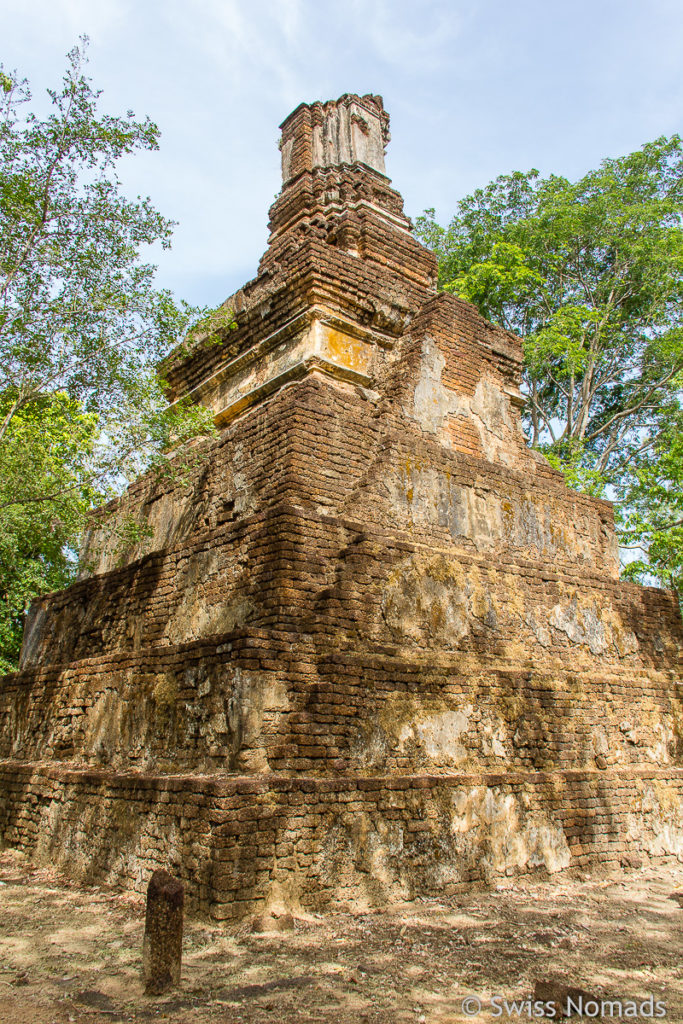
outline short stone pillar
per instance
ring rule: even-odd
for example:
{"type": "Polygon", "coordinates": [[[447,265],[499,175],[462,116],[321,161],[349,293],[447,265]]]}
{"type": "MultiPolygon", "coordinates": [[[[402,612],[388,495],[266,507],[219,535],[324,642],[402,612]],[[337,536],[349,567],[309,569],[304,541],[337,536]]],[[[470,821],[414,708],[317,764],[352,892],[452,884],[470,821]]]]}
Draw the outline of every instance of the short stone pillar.
{"type": "Polygon", "coordinates": [[[156,870],[151,877],[147,892],[145,931],[143,945],[143,978],[146,994],[160,994],[179,984],[181,969],[184,889],[183,884],[164,870],[156,870]]]}

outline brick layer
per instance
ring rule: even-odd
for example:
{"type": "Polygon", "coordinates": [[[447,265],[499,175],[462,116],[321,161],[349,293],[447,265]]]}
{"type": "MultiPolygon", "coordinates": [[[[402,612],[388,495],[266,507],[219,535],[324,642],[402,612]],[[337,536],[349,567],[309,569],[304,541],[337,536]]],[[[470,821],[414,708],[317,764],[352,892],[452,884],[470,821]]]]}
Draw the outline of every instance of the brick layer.
{"type": "Polygon", "coordinates": [[[573,867],[620,864],[634,852],[628,837],[638,830],[642,857],[658,859],[673,855],[661,833],[675,820],[683,791],[683,771],[649,769],[606,776],[598,772],[505,772],[445,776],[417,775],[321,778],[160,776],[63,769],[0,761],[0,837],[86,880],[103,880],[143,891],[150,873],[158,867],[169,867],[184,880],[190,904],[218,919],[237,918],[279,896],[298,907],[319,908],[350,899],[379,905],[392,898],[451,894],[463,886],[505,874],[544,870],[543,847],[532,836],[539,815],[549,835],[563,835],[573,867]],[[513,806],[515,825],[505,841],[499,841],[486,820],[487,806],[490,819],[513,806]],[[461,821],[458,810],[474,800],[482,821],[466,834],[453,828],[461,821]],[[531,856],[516,839],[531,840],[531,856]]]}
{"type": "Polygon", "coordinates": [[[257,278],[231,299],[239,327],[170,357],[164,368],[171,398],[199,391],[218,410],[229,385],[259,401],[202,446],[188,484],[144,476],[94,520],[84,548],[94,572],[64,592],[33,603],[19,672],[0,681],[0,837],[81,876],[144,888],[151,870],[169,867],[183,878],[196,905],[220,919],[276,899],[309,907],[352,898],[375,902],[445,891],[502,874],[549,871],[634,858],[683,857],[681,794],[683,754],[683,627],[674,595],[619,582],[612,506],[565,488],[562,476],[526,446],[519,421],[521,342],[451,295],[436,295],[436,260],[410,236],[400,197],[384,176],[359,164],[312,168],[312,109],[303,105],[287,123],[291,175],[271,211],[271,239],[257,278]],[[335,330],[339,360],[363,345],[363,375],[311,360],[314,325],[335,330]],[[111,543],[107,516],[136,518],[151,534],[125,551],[111,543]],[[287,374],[287,358],[300,361],[298,374],[287,374]]]}

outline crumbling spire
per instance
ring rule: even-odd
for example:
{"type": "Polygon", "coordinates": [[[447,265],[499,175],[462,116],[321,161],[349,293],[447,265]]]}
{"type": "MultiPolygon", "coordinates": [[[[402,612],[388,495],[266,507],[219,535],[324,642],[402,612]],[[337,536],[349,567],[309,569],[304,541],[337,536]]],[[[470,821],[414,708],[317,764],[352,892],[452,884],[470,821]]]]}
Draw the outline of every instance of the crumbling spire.
{"type": "Polygon", "coordinates": [[[317,234],[321,240],[353,256],[379,260],[384,265],[391,264],[396,273],[413,275],[433,293],[436,281],[434,259],[412,236],[412,224],[403,211],[403,199],[386,175],[384,155],[389,138],[389,118],[380,95],[343,94],[340,99],[299,105],[281,124],[282,188],[269,212],[271,234],[268,247],[260,266],[261,270],[283,261],[283,248],[289,251],[300,242],[302,234],[317,234]]]}
{"type": "Polygon", "coordinates": [[[260,402],[284,385],[314,372],[343,383],[371,387],[384,371],[392,350],[418,308],[436,295],[436,257],[413,237],[411,223],[404,213],[402,198],[385,173],[384,151],[389,138],[389,118],[380,96],[344,94],[339,99],[300,105],[283,121],[281,142],[283,185],[269,212],[270,237],[256,278],[225,303],[234,310],[238,329],[226,333],[220,344],[178,350],[163,365],[171,401],[187,395],[214,408],[218,425],[223,425],[252,405],[260,402]]]}
{"type": "Polygon", "coordinates": [[[284,185],[304,171],[320,167],[333,167],[345,164],[361,164],[385,175],[384,151],[389,138],[389,117],[384,108],[381,96],[345,94],[337,100],[300,105],[281,124],[282,177],[284,185]]]}

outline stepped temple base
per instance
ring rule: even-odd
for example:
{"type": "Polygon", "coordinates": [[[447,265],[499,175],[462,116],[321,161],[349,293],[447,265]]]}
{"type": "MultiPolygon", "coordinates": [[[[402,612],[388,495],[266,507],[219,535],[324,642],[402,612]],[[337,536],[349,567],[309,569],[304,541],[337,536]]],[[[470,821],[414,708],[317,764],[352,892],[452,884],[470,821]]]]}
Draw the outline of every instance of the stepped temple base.
{"type": "Polygon", "coordinates": [[[267,904],[309,908],[345,903],[379,905],[504,877],[683,856],[683,623],[674,594],[621,581],[612,504],[567,488],[563,476],[526,443],[521,424],[522,342],[452,295],[437,292],[436,257],[418,243],[383,167],[389,120],[379,97],[346,95],[333,103],[302,105],[282,125],[283,188],[270,210],[270,241],[256,277],[228,301],[238,326],[174,351],[164,363],[169,402],[187,398],[212,408],[219,436],[191,447],[197,459],[188,479],[144,475],[116,502],[95,513],[82,550],[91,572],[66,590],[34,601],[28,618],[19,672],[0,680],[0,839],[76,876],[144,891],[154,869],[165,868],[183,880],[190,904],[217,919],[236,919],[267,904]],[[111,541],[111,524],[132,520],[143,529],[125,551],[111,541]]]}
{"type": "Polygon", "coordinates": [[[115,772],[2,761],[0,765],[0,838],[30,854],[39,863],[49,863],[84,881],[121,885],[142,893],[155,868],[169,868],[184,881],[189,905],[215,919],[235,919],[271,904],[312,911],[343,904],[368,908],[418,896],[447,896],[476,881],[490,884],[504,876],[553,873],[567,869],[625,865],[683,856],[683,826],[679,817],[683,793],[683,770],[566,771],[461,773],[452,775],[288,776],[167,775],[115,772]]]}

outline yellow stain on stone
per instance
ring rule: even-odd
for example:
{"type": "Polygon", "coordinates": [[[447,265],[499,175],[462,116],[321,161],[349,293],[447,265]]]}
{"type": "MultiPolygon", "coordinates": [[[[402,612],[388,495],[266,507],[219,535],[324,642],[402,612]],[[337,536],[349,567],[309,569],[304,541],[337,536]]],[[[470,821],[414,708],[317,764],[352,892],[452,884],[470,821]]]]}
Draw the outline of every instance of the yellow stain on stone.
{"type": "Polygon", "coordinates": [[[323,347],[323,355],[336,364],[361,373],[366,373],[370,370],[371,356],[371,347],[368,343],[344,333],[336,329],[323,324],[321,327],[323,347]]]}
{"type": "Polygon", "coordinates": [[[156,704],[159,709],[171,707],[176,702],[178,687],[177,682],[173,677],[169,677],[163,674],[158,674],[156,682],[153,691],[153,698],[156,704]]]}

